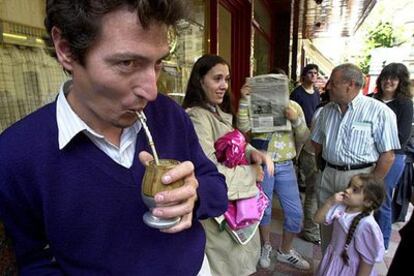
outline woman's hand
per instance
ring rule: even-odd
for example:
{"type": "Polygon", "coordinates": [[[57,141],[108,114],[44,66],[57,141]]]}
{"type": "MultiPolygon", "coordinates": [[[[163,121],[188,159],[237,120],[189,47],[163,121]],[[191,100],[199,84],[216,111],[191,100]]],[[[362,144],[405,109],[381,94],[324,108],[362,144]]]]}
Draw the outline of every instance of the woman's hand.
{"type": "Polygon", "coordinates": [[[240,91],[241,95],[242,100],[243,99],[247,99],[251,92],[251,88],[249,84],[245,83],[242,87],[240,91]]]}
{"type": "Polygon", "coordinates": [[[284,114],[287,119],[293,123],[297,121],[298,117],[298,113],[292,108],[289,106],[285,109],[284,114]]]}
{"type": "Polygon", "coordinates": [[[262,166],[258,164],[254,164],[252,165],[256,170],[256,182],[262,182],[264,178],[264,172],[262,166]]]}
{"type": "Polygon", "coordinates": [[[266,164],[267,172],[270,176],[273,176],[275,172],[274,171],[274,164],[272,160],[269,155],[265,152],[260,151],[256,150],[252,150],[254,151],[251,151],[250,156],[251,163],[255,163],[260,165],[264,164],[265,166],[266,164]]]}

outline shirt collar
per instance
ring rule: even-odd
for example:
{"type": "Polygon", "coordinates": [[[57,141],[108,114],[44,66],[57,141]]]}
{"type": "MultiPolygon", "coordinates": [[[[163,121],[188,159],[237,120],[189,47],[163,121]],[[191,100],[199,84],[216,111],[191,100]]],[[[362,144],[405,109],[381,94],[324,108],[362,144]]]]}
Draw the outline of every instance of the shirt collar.
{"type": "Polygon", "coordinates": [[[224,121],[228,124],[232,125],[232,114],[227,113],[223,111],[220,107],[220,106],[215,107],[217,108],[217,112],[222,119],[224,121]]]}
{"type": "Polygon", "coordinates": [[[352,103],[349,103],[349,107],[353,109],[354,109],[362,102],[362,98],[364,97],[362,93],[363,92],[359,92],[355,98],[350,102],[352,103]]]}
{"type": "MultiPolygon", "coordinates": [[[[60,150],[64,148],[78,133],[85,131],[100,139],[104,139],[103,135],[99,134],[89,127],[73,110],[69,104],[67,100],[65,95],[68,94],[70,86],[72,85],[72,80],[68,80],[61,86],[57,100],[56,109],[56,115],[58,130],[58,141],[60,150]]],[[[139,120],[131,126],[123,131],[133,131],[136,135],[140,130],[141,126],[139,120]]]]}

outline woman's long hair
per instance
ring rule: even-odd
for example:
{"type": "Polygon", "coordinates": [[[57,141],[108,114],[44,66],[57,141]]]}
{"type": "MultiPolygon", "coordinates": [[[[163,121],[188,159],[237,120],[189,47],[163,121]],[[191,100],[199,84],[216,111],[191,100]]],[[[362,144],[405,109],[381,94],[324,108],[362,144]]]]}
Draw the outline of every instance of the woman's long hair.
{"type": "Polygon", "coordinates": [[[395,97],[407,97],[411,99],[412,95],[410,89],[410,83],[409,72],[407,68],[404,64],[400,63],[390,63],[383,68],[379,76],[376,81],[376,85],[378,91],[375,97],[381,99],[383,95],[383,91],[381,86],[381,82],[389,78],[398,78],[399,82],[398,86],[395,92],[395,97]]]}
{"type": "MultiPolygon", "coordinates": [[[[201,85],[201,81],[206,74],[215,66],[218,64],[222,64],[228,66],[230,71],[230,67],[226,61],[221,57],[217,55],[205,54],[197,60],[193,67],[188,83],[185,96],[182,104],[183,108],[197,107],[196,106],[208,109],[207,105],[208,103],[208,99],[206,93],[201,85]]],[[[234,113],[231,104],[231,96],[228,90],[226,92],[223,99],[222,105],[220,103],[220,107],[223,111],[234,115],[234,113]]]]}

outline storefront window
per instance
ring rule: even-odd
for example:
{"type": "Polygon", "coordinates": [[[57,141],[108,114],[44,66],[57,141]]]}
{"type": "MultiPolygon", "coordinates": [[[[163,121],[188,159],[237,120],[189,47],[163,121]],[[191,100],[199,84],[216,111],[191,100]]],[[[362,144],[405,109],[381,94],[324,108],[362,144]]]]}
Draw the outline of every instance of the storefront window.
{"type": "Polygon", "coordinates": [[[204,48],[205,14],[205,1],[195,0],[193,3],[193,9],[192,16],[189,20],[184,20],[179,23],[176,31],[171,33],[170,39],[171,53],[170,57],[164,62],[164,67],[161,73],[158,83],[159,91],[171,97],[180,104],[184,97],[187,84],[193,65],[198,58],[205,52],[204,48]]]}
{"type": "Polygon", "coordinates": [[[254,75],[267,74],[270,69],[270,59],[271,45],[270,41],[271,33],[271,19],[268,8],[266,6],[263,0],[254,0],[254,25],[254,56],[253,73],[254,75]]]}
{"type": "Polygon", "coordinates": [[[270,34],[271,32],[271,18],[268,9],[265,5],[263,1],[264,0],[258,0],[254,1],[254,18],[261,28],[265,33],[270,34]]]}
{"type": "Polygon", "coordinates": [[[269,72],[270,66],[269,61],[270,45],[266,38],[260,33],[256,31],[254,37],[254,56],[255,60],[254,69],[254,75],[266,74],[269,72]]]}
{"type": "Polygon", "coordinates": [[[56,97],[60,84],[67,78],[58,62],[50,56],[45,47],[42,38],[45,34],[44,29],[19,24],[3,20],[0,20],[0,35],[2,38],[0,44],[0,132],[18,120],[37,109],[46,103],[53,101],[56,97]]]}

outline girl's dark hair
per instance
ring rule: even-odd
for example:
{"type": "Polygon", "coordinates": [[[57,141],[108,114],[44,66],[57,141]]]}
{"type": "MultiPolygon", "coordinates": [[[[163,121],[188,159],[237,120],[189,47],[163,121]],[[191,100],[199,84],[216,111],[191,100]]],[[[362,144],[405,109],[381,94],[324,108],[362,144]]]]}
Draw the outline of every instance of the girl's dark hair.
{"type": "Polygon", "coordinates": [[[384,182],[376,177],[372,174],[359,174],[352,177],[351,182],[353,178],[360,178],[362,185],[362,189],[364,196],[364,202],[372,203],[364,208],[362,212],[353,219],[349,230],[347,236],[344,249],[341,255],[346,265],[350,264],[349,263],[348,249],[358,225],[361,220],[365,217],[371,214],[371,212],[379,208],[384,200],[385,195],[384,186],[384,182]]]}
{"type": "MultiPolygon", "coordinates": [[[[201,85],[201,80],[212,68],[218,64],[226,65],[230,68],[227,62],[221,57],[217,55],[207,54],[199,58],[194,65],[187,85],[186,94],[184,98],[182,106],[185,108],[196,107],[196,106],[208,109],[208,101],[207,96],[201,85]]],[[[229,92],[230,91],[226,91],[223,100],[222,104],[220,104],[220,108],[225,112],[232,114],[234,119],[235,118],[233,110],[231,104],[231,96],[229,92]]]]}
{"type": "Polygon", "coordinates": [[[389,78],[398,79],[399,83],[395,93],[395,97],[407,97],[411,99],[412,95],[410,89],[410,79],[409,72],[407,68],[404,64],[400,63],[390,63],[383,68],[379,76],[376,81],[376,84],[378,92],[375,96],[377,98],[381,98],[383,94],[383,91],[381,86],[381,82],[389,78]]]}
{"type": "Polygon", "coordinates": [[[51,30],[55,26],[61,30],[63,38],[67,40],[71,51],[72,57],[78,60],[80,64],[84,65],[84,57],[86,52],[92,45],[101,32],[101,19],[106,14],[122,7],[127,7],[132,11],[136,11],[143,29],[147,28],[152,21],[164,23],[168,26],[172,26],[176,24],[178,20],[185,18],[187,11],[187,4],[180,0],[46,0],[46,17],[44,22],[48,35],[45,39],[46,44],[51,48],[51,56],[57,57],[53,49],[53,42],[51,38],[51,30]]]}

